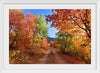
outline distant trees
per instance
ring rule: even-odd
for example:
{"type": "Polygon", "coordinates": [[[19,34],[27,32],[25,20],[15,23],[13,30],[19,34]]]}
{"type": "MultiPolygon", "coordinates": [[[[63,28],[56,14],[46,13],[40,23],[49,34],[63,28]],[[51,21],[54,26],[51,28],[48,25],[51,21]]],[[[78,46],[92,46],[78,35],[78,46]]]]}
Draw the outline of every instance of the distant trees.
{"type": "Polygon", "coordinates": [[[55,42],[57,41],[50,41],[49,46],[50,47],[56,48],[56,43],[55,42]]]}

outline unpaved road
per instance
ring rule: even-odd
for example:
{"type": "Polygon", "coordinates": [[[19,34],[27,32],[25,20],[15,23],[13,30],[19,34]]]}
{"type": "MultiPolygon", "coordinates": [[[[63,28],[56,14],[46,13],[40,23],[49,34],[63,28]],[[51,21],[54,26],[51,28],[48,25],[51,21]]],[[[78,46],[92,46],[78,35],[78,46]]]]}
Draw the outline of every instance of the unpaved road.
{"type": "Polygon", "coordinates": [[[55,48],[49,47],[47,52],[39,59],[38,60],[35,64],[79,64],[81,62],[79,61],[78,61],[71,57],[66,55],[66,57],[62,55],[58,54],[55,48]]]}

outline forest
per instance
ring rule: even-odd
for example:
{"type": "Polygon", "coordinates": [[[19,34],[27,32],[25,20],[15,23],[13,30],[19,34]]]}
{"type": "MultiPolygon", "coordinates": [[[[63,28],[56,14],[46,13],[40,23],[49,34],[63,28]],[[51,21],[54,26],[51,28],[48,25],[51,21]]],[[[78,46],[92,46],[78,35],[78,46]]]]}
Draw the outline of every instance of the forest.
{"type": "MultiPolygon", "coordinates": [[[[9,64],[91,64],[91,9],[51,9],[52,14],[38,14],[36,11],[36,14],[31,12],[26,13],[21,9],[9,9],[9,64]],[[55,38],[51,38],[49,34],[50,28],[54,28],[59,32],[55,33],[55,38]],[[47,25],[50,25],[50,27],[47,27],[47,25]]],[[[52,36],[52,34],[55,32],[50,32],[52,36]]],[[[47,10],[46,8],[45,10],[47,10]]]]}

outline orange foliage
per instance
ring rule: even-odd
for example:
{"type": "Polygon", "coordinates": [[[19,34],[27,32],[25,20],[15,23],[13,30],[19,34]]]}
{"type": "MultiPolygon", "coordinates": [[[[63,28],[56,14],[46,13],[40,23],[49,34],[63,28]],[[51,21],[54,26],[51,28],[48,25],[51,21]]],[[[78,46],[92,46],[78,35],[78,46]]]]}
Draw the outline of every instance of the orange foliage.
{"type": "Polygon", "coordinates": [[[54,47],[55,49],[56,46],[55,41],[50,41],[49,45],[50,47],[54,47]]]}
{"type": "Polygon", "coordinates": [[[31,47],[30,48],[32,41],[31,41],[33,38],[34,32],[36,28],[36,21],[37,17],[36,16],[31,14],[32,13],[28,13],[25,17],[23,12],[24,11],[22,11],[18,9],[19,10],[15,9],[10,9],[9,12],[9,31],[11,35],[14,31],[15,36],[13,36],[14,38],[14,43],[13,41],[11,46],[10,44],[10,48],[12,48],[13,45],[16,40],[16,45],[13,46],[16,47],[18,49],[26,49],[24,48],[30,49],[31,47]]]}
{"type": "Polygon", "coordinates": [[[48,49],[48,43],[46,38],[44,36],[41,43],[41,48],[46,49],[48,49]]]}
{"type": "Polygon", "coordinates": [[[67,32],[67,33],[71,33],[75,34],[73,33],[78,34],[79,32],[83,33],[83,37],[85,33],[85,37],[86,36],[90,38],[91,38],[91,9],[55,9],[55,12],[53,9],[53,14],[51,15],[45,16],[48,18],[45,20],[50,21],[52,21],[52,25],[51,26],[56,28],[61,31],[63,30],[67,32]]]}

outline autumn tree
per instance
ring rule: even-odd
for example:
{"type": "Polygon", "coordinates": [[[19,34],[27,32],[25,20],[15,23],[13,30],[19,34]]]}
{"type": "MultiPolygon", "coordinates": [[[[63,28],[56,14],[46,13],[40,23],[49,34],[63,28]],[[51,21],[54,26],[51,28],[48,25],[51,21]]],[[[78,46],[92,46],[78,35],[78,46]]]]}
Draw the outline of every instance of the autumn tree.
{"type": "Polygon", "coordinates": [[[56,48],[56,44],[55,41],[50,41],[49,46],[52,47],[56,48]]]}
{"type": "Polygon", "coordinates": [[[71,40],[72,36],[72,34],[69,34],[64,31],[59,31],[61,32],[56,33],[56,43],[58,48],[64,53],[66,48],[69,49],[70,49],[70,47],[72,44],[71,40]]]}
{"type": "Polygon", "coordinates": [[[39,16],[37,13],[37,18],[38,16],[37,21],[37,28],[36,26],[37,34],[37,39],[36,37],[37,41],[36,43],[38,43],[36,44],[41,46],[37,47],[41,49],[42,48],[46,49],[45,48],[47,49],[47,45],[48,45],[46,41],[48,41],[46,39],[48,36],[48,28],[46,27],[46,23],[47,24],[45,19],[44,18],[43,14],[39,16]],[[42,45],[40,45],[41,43],[42,45]],[[43,44],[43,43],[44,43],[45,44],[43,44]],[[44,46],[44,47],[43,48],[43,46],[44,46]]]}
{"type": "Polygon", "coordinates": [[[44,36],[41,43],[41,48],[46,49],[48,49],[48,42],[46,38],[44,36]]]}
{"type": "Polygon", "coordinates": [[[47,24],[45,19],[44,18],[43,14],[39,16],[37,13],[37,15],[38,19],[36,20],[38,21],[37,24],[37,29],[39,34],[42,34],[40,35],[47,38],[48,36],[48,28],[46,27],[46,23],[47,24]]]}
{"type": "Polygon", "coordinates": [[[88,38],[86,39],[90,41],[91,35],[91,9],[56,9],[54,10],[53,8],[52,12],[53,10],[53,14],[51,15],[45,16],[48,18],[46,20],[50,22],[51,21],[52,21],[52,25],[50,25],[60,30],[64,30],[69,33],[76,32],[76,33],[80,32],[84,34],[85,32],[86,36],[84,36],[88,38]]]}
{"type": "MultiPolygon", "coordinates": [[[[10,9],[12,10],[9,10],[9,34],[13,34],[9,36],[11,37],[13,37],[13,41],[10,45],[11,46],[9,46],[11,50],[12,46],[13,46],[18,49],[23,49],[24,51],[26,47],[27,51],[30,49],[28,48],[32,48],[32,41],[34,34],[36,36],[35,32],[36,28],[35,29],[36,25],[36,21],[37,17],[36,16],[31,14],[31,13],[26,14],[26,15],[25,17],[23,11],[14,9],[10,9]]],[[[11,41],[12,38],[10,38],[10,43],[11,41]]]]}
{"type": "Polygon", "coordinates": [[[57,43],[59,43],[58,45],[60,49],[64,49],[64,51],[67,47],[68,48],[67,51],[68,53],[69,51],[70,55],[75,57],[76,56],[80,58],[85,60],[86,62],[90,63],[91,61],[90,62],[91,56],[90,58],[91,52],[91,9],[52,9],[53,14],[51,15],[47,15],[46,18],[47,16],[46,20],[47,22],[51,22],[52,23],[51,26],[52,27],[58,28],[56,29],[60,31],[60,33],[61,34],[57,33],[57,41],[58,39],[57,43]],[[65,33],[72,34],[73,34],[73,36],[70,40],[70,41],[69,43],[68,40],[68,39],[65,33]],[[69,44],[70,42],[74,45],[72,46],[66,46],[65,43],[67,43],[69,44]],[[61,37],[60,35],[63,34],[63,33],[65,34],[61,37]]]}
{"type": "MultiPolygon", "coordinates": [[[[31,13],[27,13],[29,14],[26,14],[25,18],[21,21],[22,25],[23,26],[19,26],[23,28],[21,28],[22,36],[22,40],[21,40],[23,45],[25,46],[27,50],[25,51],[29,51],[28,50],[32,51],[33,49],[33,43],[35,42],[34,39],[35,39],[37,35],[36,31],[38,31],[36,29],[37,25],[36,21],[37,23],[37,16],[31,14],[31,13]],[[30,50],[30,49],[31,49],[32,50],[30,50]]],[[[25,49],[24,48],[24,50],[25,50],[25,49]]]]}
{"type": "Polygon", "coordinates": [[[9,12],[9,62],[10,64],[14,63],[12,64],[17,63],[15,64],[19,63],[24,64],[22,63],[26,63],[28,62],[29,64],[29,59],[30,59],[29,55],[31,55],[32,57],[33,53],[32,55],[33,51],[32,51],[33,49],[33,42],[32,40],[36,38],[32,36],[36,36],[35,32],[36,30],[36,23],[35,23],[37,18],[36,16],[31,14],[32,13],[29,13],[25,15],[24,14],[22,10],[16,9],[10,9],[9,12]]]}
{"type": "Polygon", "coordinates": [[[10,9],[9,12],[9,40],[10,38],[9,43],[10,41],[9,46],[10,50],[12,48],[14,43],[16,40],[15,38],[20,35],[21,31],[20,33],[21,20],[24,18],[24,14],[23,11],[22,11],[18,9],[10,9]]]}

